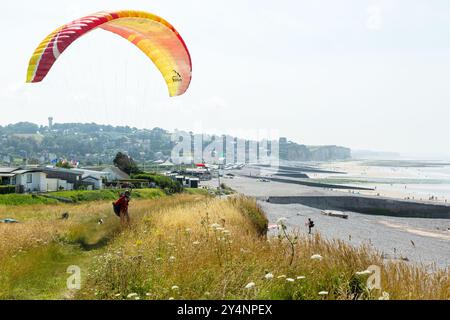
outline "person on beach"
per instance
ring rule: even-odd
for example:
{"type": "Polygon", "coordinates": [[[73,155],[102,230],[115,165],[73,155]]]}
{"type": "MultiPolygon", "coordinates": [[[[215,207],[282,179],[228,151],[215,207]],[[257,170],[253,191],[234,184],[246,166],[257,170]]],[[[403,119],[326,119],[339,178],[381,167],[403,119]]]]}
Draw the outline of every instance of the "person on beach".
{"type": "Polygon", "coordinates": [[[120,220],[122,226],[131,224],[130,223],[130,219],[128,211],[128,207],[131,195],[130,191],[126,190],[124,194],[122,194],[120,198],[115,202],[112,204],[117,208],[118,208],[120,220]]]}
{"type": "Polygon", "coordinates": [[[314,224],[313,220],[310,219],[312,218],[308,218],[308,222],[307,220],[306,225],[307,225],[309,230],[309,234],[311,234],[312,230],[313,226],[314,228],[314,224]]]}

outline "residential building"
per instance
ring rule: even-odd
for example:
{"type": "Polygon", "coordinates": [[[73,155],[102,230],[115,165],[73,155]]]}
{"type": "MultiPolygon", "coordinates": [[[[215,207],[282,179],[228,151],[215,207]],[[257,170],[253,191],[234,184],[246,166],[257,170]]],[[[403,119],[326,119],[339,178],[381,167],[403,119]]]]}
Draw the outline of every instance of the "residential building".
{"type": "Polygon", "coordinates": [[[16,192],[20,193],[27,192],[47,192],[47,187],[46,174],[39,168],[31,168],[27,169],[15,168],[0,168],[0,175],[3,184],[14,185],[16,186],[16,192]]]}
{"type": "Polygon", "coordinates": [[[129,175],[118,168],[116,167],[108,167],[102,170],[102,172],[106,174],[106,179],[108,182],[124,180],[130,180],[130,176],[129,175]]]}

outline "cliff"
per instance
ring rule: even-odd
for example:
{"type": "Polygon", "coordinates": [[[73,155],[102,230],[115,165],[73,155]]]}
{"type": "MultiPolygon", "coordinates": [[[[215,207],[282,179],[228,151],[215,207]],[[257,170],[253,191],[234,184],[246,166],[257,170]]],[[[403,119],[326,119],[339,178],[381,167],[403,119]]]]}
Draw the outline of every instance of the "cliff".
{"type": "Polygon", "coordinates": [[[308,146],[295,143],[291,141],[286,141],[280,138],[280,160],[297,161],[320,161],[339,160],[343,160],[351,158],[351,151],[349,148],[338,146],[333,145],[325,146],[308,146]]]}

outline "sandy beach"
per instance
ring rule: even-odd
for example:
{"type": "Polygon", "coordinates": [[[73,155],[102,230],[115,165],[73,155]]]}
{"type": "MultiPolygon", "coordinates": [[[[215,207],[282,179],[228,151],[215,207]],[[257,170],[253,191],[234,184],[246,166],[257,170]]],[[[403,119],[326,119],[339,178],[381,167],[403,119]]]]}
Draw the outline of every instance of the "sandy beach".
{"type": "MultiPolygon", "coordinates": [[[[272,196],[341,195],[343,191],[338,191],[321,188],[298,185],[280,182],[263,182],[257,179],[240,176],[243,171],[235,170],[233,179],[222,177],[220,181],[238,192],[246,195],[259,198],[258,202],[267,213],[270,223],[274,224],[281,217],[287,218],[287,226],[306,235],[308,230],[305,226],[305,221],[310,217],[315,223],[314,232],[319,232],[323,236],[329,239],[341,239],[353,245],[365,244],[371,246],[387,259],[408,261],[417,264],[422,264],[430,268],[434,265],[440,268],[448,268],[450,263],[450,219],[403,218],[391,216],[384,216],[347,212],[350,218],[346,219],[322,215],[320,209],[310,207],[295,203],[289,204],[279,204],[269,203],[263,199],[272,196]]],[[[218,183],[217,178],[202,184],[217,187],[218,183]]]]}
{"type": "Polygon", "coordinates": [[[345,172],[345,175],[324,173],[314,173],[309,176],[313,179],[325,179],[330,182],[335,181],[340,181],[347,184],[358,186],[367,186],[375,189],[372,191],[360,191],[360,194],[387,197],[397,199],[411,199],[433,203],[450,203],[450,166],[447,164],[440,166],[435,164],[427,166],[425,162],[420,162],[414,165],[408,166],[402,166],[403,161],[397,161],[401,165],[396,166],[396,160],[383,165],[383,161],[363,161],[353,160],[351,161],[346,161],[323,163],[319,164],[319,167],[325,170],[329,170],[345,172]]]}

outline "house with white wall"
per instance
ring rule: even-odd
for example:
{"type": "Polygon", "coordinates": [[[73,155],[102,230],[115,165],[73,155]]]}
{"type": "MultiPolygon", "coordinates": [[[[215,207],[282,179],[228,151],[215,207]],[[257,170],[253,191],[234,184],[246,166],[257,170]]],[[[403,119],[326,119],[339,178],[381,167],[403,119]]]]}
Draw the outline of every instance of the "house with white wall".
{"type": "Polygon", "coordinates": [[[70,170],[82,174],[81,179],[81,183],[89,187],[91,185],[92,189],[99,190],[104,188],[103,181],[107,181],[108,173],[102,171],[85,169],[86,168],[74,168],[70,170]]]}
{"type": "MultiPolygon", "coordinates": [[[[11,185],[15,185],[17,193],[34,192],[44,192],[64,190],[70,190],[74,189],[74,184],[55,175],[58,169],[53,169],[49,172],[50,169],[45,167],[25,167],[19,168],[0,168],[0,176],[2,184],[11,185]],[[48,177],[50,173],[52,176],[48,177]]],[[[77,181],[76,176],[80,176],[76,174],[73,181],[77,181]]]]}
{"type": "Polygon", "coordinates": [[[11,172],[15,175],[12,177],[10,177],[10,184],[16,186],[16,192],[22,193],[23,192],[47,192],[47,187],[46,174],[42,170],[36,169],[21,169],[11,172]]]}
{"type": "Polygon", "coordinates": [[[67,182],[66,180],[62,180],[57,178],[48,178],[47,176],[47,192],[50,192],[64,190],[73,190],[74,188],[74,184],[72,183],[67,182]]]}
{"type": "Polygon", "coordinates": [[[91,186],[92,189],[99,190],[103,189],[103,183],[102,179],[95,176],[88,175],[90,176],[85,176],[82,178],[82,182],[84,185],[91,186]]]}

